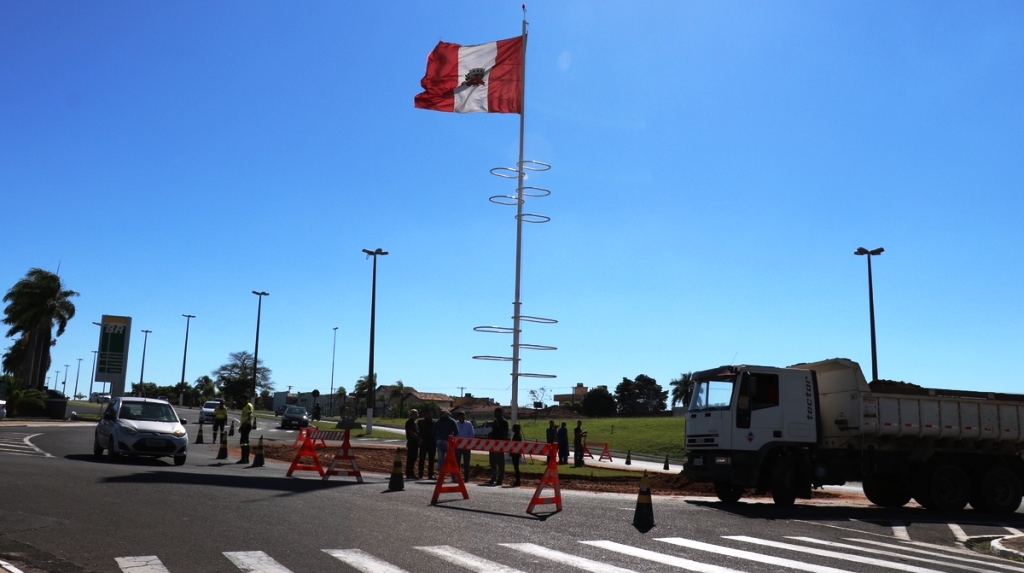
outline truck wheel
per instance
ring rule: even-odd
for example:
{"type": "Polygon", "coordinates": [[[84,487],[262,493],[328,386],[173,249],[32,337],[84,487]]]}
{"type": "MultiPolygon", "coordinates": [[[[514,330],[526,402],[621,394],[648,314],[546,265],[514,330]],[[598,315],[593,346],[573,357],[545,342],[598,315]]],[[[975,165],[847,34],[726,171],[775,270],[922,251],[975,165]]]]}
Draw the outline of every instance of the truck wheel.
{"type": "Polygon", "coordinates": [[[896,508],[904,506],[911,499],[911,495],[895,476],[870,476],[863,479],[862,487],[865,495],[869,501],[878,506],[888,508],[896,508]]]}
{"type": "Polygon", "coordinates": [[[979,482],[975,483],[970,500],[971,506],[975,509],[996,514],[1013,514],[1021,504],[1022,490],[1022,485],[1013,472],[1004,467],[992,467],[986,471],[979,482]]]}
{"type": "Polygon", "coordinates": [[[715,482],[714,485],[715,493],[719,500],[725,503],[730,504],[738,502],[742,496],[744,488],[724,482],[715,482]]]}
{"type": "Polygon", "coordinates": [[[970,479],[964,470],[951,465],[942,465],[935,469],[931,474],[927,484],[932,504],[929,509],[946,512],[958,511],[964,509],[971,496],[971,490],[970,479]]]}
{"type": "Polygon", "coordinates": [[[796,474],[792,464],[788,459],[780,458],[776,463],[774,467],[771,487],[772,491],[772,497],[775,504],[781,507],[789,507],[794,505],[797,493],[796,474]]]}

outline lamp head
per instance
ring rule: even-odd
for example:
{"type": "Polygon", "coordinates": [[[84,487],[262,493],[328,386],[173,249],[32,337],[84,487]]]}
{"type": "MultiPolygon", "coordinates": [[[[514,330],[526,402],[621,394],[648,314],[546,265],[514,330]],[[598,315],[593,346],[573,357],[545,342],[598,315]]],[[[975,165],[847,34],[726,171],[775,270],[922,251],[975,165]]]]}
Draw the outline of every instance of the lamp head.
{"type": "Polygon", "coordinates": [[[854,253],[856,255],[865,255],[869,253],[870,252],[866,249],[862,247],[858,247],[854,253]]]}

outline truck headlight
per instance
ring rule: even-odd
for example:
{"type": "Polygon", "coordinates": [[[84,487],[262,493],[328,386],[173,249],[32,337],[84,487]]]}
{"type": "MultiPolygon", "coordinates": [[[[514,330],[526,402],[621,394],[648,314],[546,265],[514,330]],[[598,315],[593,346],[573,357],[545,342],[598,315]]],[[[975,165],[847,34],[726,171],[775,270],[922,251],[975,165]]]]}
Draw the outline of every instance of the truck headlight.
{"type": "Polygon", "coordinates": [[[715,465],[731,465],[731,458],[727,456],[715,456],[715,465]]]}

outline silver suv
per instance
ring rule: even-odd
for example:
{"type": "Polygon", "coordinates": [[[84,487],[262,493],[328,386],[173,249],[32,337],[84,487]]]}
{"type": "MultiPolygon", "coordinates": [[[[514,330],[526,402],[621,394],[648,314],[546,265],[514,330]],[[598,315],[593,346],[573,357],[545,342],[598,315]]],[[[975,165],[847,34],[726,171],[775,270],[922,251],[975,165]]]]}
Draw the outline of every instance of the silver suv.
{"type": "Polygon", "coordinates": [[[110,461],[118,461],[121,456],[173,457],[174,464],[178,466],[185,464],[187,454],[188,436],[183,426],[185,420],[179,419],[170,404],[166,401],[143,398],[124,397],[113,399],[104,411],[95,431],[94,442],[94,455],[100,457],[106,449],[110,461]]]}
{"type": "Polygon", "coordinates": [[[204,403],[199,412],[199,422],[212,424],[214,421],[214,411],[220,404],[220,400],[211,400],[204,403]]]}

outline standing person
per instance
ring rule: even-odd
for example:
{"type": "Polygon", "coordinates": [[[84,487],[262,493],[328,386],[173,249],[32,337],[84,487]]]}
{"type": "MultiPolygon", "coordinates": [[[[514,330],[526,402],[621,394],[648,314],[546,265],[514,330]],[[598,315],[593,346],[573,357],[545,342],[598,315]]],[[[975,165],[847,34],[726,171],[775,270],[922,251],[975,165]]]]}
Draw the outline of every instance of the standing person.
{"type": "Polygon", "coordinates": [[[587,432],[582,430],[582,423],[579,419],[574,430],[574,467],[584,467],[584,452],[583,439],[587,436],[587,432]]]}
{"type": "Polygon", "coordinates": [[[222,435],[223,435],[228,417],[228,411],[223,400],[219,400],[217,408],[214,411],[213,434],[213,443],[217,443],[217,439],[218,427],[222,435]]]}
{"type": "MultiPolygon", "coordinates": [[[[463,438],[474,438],[475,434],[473,424],[466,420],[466,415],[464,411],[459,411],[456,415],[457,419],[456,424],[458,432],[456,437],[463,438]]],[[[471,449],[459,449],[455,452],[457,461],[462,468],[464,481],[468,481],[469,477],[471,460],[471,449]]]]}
{"type": "MultiPolygon", "coordinates": [[[[520,464],[521,454],[513,453],[511,457],[515,480],[512,487],[519,487],[521,483],[520,464]]],[[[512,426],[512,441],[523,441],[523,437],[520,424],[517,423],[512,426]]]]}
{"type": "Polygon", "coordinates": [[[235,463],[241,464],[245,464],[249,463],[249,435],[252,429],[254,418],[254,412],[252,404],[249,401],[248,396],[243,394],[240,398],[242,404],[240,426],[239,431],[240,435],[241,459],[235,463]]]}
{"type": "Polygon", "coordinates": [[[431,409],[427,409],[424,413],[424,418],[420,420],[417,425],[419,435],[421,439],[418,460],[418,479],[424,479],[424,462],[429,458],[428,471],[428,479],[434,479],[434,469],[436,450],[437,450],[436,443],[433,437],[435,433],[435,423],[433,419],[433,414],[431,409]]]}
{"type": "Polygon", "coordinates": [[[313,420],[320,421],[321,419],[322,412],[320,404],[318,402],[314,404],[313,413],[313,420]]]}
{"type": "Polygon", "coordinates": [[[548,428],[546,430],[546,444],[556,444],[557,438],[557,430],[556,425],[554,420],[550,420],[548,428]]]}
{"type": "Polygon", "coordinates": [[[557,432],[557,439],[559,455],[558,464],[568,464],[569,451],[568,432],[566,423],[562,422],[557,432]]]}
{"type": "MultiPolygon", "coordinates": [[[[455,436],[458,432],[458,428],[456,422],[451,418],[450,413],[446,410],[442,410],[440,417],[435,426],[435,445],[438,455],[439,472],[441,472],[444,465],[449,446],[448,441],[449,436],[455,436]]],[[[453,481],[457,481],[457,475],[452,472],[451,477],[453,481]]]]}
{"type": "Polygon", "coordinates": [[[409,416],[405,424],[405,429],[407,445],[406,478],[411,479],[416,479],[414,472],[414,465],[417,459],[418,449],[421,442],[421,438],[418,432],[416,420],[419,412],[415,409],[410,409],[409,416]]]}
{"type": "MultiPolygon", "coordinates": [[[[491,470],[491,479],[487,485],[502,485],[504,478],[505,466],[504,453],[500,452],[489,452],[489,459],[491,470]]],[[[500,440],[508,440],[509,425],[503,416],[503,409],[499,407],[494,409],[494,418],[495,418],[489,438],[500,440]]]]}

